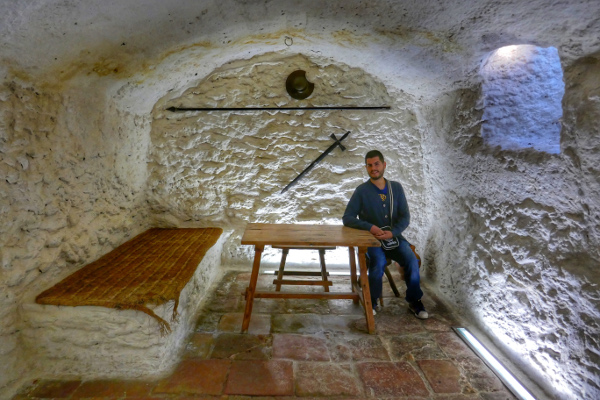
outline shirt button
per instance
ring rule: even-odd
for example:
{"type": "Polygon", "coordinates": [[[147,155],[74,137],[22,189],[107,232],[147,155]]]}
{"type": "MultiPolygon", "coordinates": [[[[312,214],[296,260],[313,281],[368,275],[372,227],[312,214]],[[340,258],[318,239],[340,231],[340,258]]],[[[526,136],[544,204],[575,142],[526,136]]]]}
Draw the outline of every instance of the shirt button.
{"type": "Polygon", "coordinates": [[[386,214],[385,218],[387,219],[388,217],[386,214]]]}
{"type": "Polygon", "coordinates": [[[385,208],[386,206],[384,203],[383,207],[385,208]]]}

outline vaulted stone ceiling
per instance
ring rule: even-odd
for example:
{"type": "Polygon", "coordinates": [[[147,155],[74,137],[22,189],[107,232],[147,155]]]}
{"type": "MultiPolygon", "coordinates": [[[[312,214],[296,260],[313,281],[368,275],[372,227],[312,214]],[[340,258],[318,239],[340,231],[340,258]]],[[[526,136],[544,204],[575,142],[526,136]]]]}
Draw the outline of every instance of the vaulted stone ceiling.
{"type": "Polygon", "coordinates": [[[49,80],[69,78],[78,72],[108,73],[116,69],[122,75],[136,74],[143,68],[158,62],[166,53],[192,46],[212,47],[225,51],[232,48],[242,56],[258,53],[264,43],[285,48],[284,37],[292,37],[294,49],[327,57],[352,58],[356,67],[363,67],[385,81],[393,81],[401,70],[402,81],[395,84],[400,88],[421,96],[459,86],[476,77],[481,58],[494,49],[510,44],[532,44],[542,47],[556,47],[565,66],[573,60],[600,49],[598,3],[594,0],[579,1],[519,0],[506,1],[422,0],[404,1],[382,0],[360,1],[268,1],[217,0],[165,2],[161,0],[84,2],[72,0],[18,1],[3,0],[0,28],[3,69],[49,80]]]}

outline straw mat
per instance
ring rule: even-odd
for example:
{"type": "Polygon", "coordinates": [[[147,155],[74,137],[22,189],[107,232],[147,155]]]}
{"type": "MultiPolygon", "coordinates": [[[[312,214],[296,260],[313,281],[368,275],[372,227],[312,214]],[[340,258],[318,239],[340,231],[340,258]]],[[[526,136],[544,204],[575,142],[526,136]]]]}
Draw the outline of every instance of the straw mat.
{"type": "Polygon", "coordinates": [[[160,305],[174,299],[173,321],[177,316],[177,310],[180,292],[191,278],[206,253],[217,241],[224,230],[220,228],[171,229],[153,228],[133,238],[104,256],[79,270],[36,297],[36,303],[43,304],[69,306],[100,306],[119,309],[134,309],[144,312],[158,320],[162,333],[170,332],[170,325],[145,305],[149,304],[160,305]]]}

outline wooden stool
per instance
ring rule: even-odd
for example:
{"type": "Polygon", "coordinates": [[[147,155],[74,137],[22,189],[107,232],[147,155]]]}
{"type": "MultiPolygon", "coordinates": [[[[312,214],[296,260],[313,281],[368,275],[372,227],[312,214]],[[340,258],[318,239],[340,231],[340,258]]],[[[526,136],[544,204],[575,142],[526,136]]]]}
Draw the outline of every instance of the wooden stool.
{"type": "Polygon", "coordinates": [[[329,274],[326,269],[325,260],[325,250],[333,250],[337,247],[317,246],[304,247],[300,246],[272,246],[272,248],[282,249],[282,257],[279,269],[276,273],[278,277],[273,282],[276,286],[276,291],[280,291],[282,285],[322,285],[325,292],[329,292],[329,287],[333,283],[327,279],[329,274]],[[299,271],[284,271],[285,263],[289,250],[318,250],[320,258],[321,272],[299,271]],[[283,275],[298,276],[322,276],[322,281],[308,280],[288,280],[282,279],[283,275]]]}
{"type": "MultiPolygon", "coordinates": [[[[398,290],[394,280],[389,269],[389,265],[390,267],[393,263],[392,259],[391,261],[390,259],[388,263],[386,266],[384,271],[395,297],[400,297],[400,294],[398,290]]],[[[401,275],[403,275],[403,268],[400,268],[401,272],[401,275]]],[[[383,305],[383,300],[381,299],[382,307],[383,305]]]]}

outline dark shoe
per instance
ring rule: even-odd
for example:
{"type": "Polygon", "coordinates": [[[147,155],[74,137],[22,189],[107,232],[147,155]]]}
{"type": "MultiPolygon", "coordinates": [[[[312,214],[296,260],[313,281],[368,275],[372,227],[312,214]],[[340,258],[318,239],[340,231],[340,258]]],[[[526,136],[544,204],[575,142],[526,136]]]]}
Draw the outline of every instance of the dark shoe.
{"type": "Polygon", "coordinates": [[[409,303],[409,307],[416,317],[420,319],[426,319],[429,317],[427,312],[424,307],[424,306],[421,301],[422,300],[419,300],[409,303]]]}

